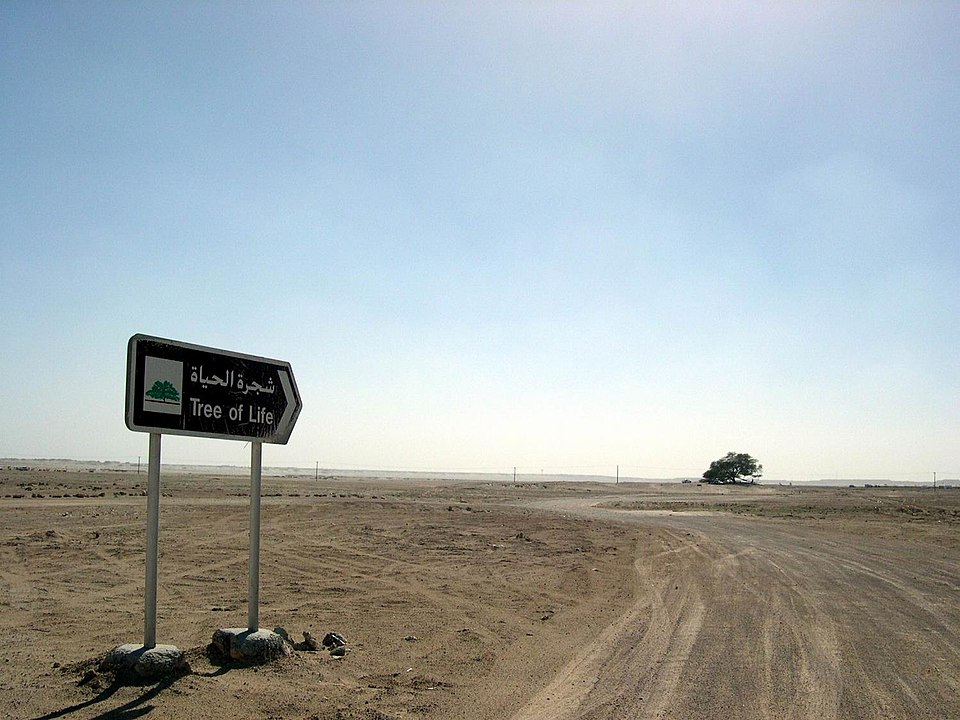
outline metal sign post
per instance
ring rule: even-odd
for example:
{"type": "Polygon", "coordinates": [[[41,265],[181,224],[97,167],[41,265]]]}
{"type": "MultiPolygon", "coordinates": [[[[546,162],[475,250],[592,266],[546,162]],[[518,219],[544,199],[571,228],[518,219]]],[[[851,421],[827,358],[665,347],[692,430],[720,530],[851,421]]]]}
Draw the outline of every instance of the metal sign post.
{"type": "Polygon", "coordinates": [[[157,580],[159,524],[161,434],[152,432],[149,437],[149,451],[146,544],[145,593],[144,648],[151,649],[156,646],[157,580]]]}
{"type": "Polygon", "coordinates": [[[249,552],[248,575],[248,630],[255,633],[259,628],[259,570],[260,536],[261,480],[262,458],[262,444],[254,441],[251,445],[251,482],[250,499],[249,552]]]}
{"type": "MultiPolygon", "coordinates": [[[[131,337],[128,344],[125,422],[130,430],[150,433],[147,507],[144,633],[143,645],[121,645],[108,655],[108,662],[120,670],[133,670],[142,674],[165,666],[180,667],[184,654],[173,646],[156,646],[161,434],[170,434],[249,441],[251,445],[251,479],[248,596],[248,629],[243,633],[269,644],[274,640],[257,636],[273,634],[259,631],[259,576],[262,443],[286,444],[302,407],[291,366],[286,362],[138,334],[131,337]]],[[[231,644],[242,632],[229,629],[213,635],[216,644],[219,633],[231,633],[231,644]]]]}

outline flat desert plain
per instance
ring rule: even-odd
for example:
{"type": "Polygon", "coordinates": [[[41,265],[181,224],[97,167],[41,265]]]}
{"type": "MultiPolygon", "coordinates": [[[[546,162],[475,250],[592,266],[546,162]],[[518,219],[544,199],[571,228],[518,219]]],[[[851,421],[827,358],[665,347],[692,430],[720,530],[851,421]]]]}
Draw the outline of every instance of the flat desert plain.
{"type": "Polygon", "coordinates": [[[449,718],[533,720],[668,718],[960,719],[960,490],[921,488],[710,487],[694,484],[622,484],[266,476],[263,485],[260,626],[286,628],[294,641],[336,630],[348,641],[345,657],[300,649],[269,666],[241,667],[219,664],[205,650],[215,629],[247,624],[248,478],[167,473],[162,477],[157,640],[186,650],[190,672],[158,682],[124,685],[96,668],[107,650],[143,639],[146,476],[127,471],[39,468],[0,467],[0,716],[14,718],[449,718]]]}

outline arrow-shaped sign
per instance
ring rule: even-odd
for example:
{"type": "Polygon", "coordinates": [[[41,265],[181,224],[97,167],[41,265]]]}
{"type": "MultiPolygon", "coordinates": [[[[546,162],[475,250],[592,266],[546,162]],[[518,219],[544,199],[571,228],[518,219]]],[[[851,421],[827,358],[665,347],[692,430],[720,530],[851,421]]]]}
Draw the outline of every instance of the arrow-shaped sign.
{"type": "Polygon", "coordinates": [[[126,402],[126,423],[129,429],[137,431],[285,444],[289,438],[302,406],[290,363],[139,334],[133,336],[128,343],[126,402]]]}

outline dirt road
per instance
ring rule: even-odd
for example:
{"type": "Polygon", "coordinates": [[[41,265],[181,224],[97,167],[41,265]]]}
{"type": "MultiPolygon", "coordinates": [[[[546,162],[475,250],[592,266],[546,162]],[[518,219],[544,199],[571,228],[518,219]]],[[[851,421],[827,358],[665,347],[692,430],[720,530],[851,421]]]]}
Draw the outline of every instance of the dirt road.
{"type": "Polygon", "coordinates": [[[717,488],[672,484],[620,487],[594,483],[278,477],[266,478],[262,532],[261,625],[320,635],[333,629],[349,640],[346,657],[302,651],[267,667],[219,666],[205,651],[214,629],[241,624],[247,613],[248,497],[245,477],[171,474],[163,479],[157,637],[185,649],[192,670],[184,676],[145,685],[118,683],[98,669],[101,656],[120,642],[136,642],[143,626],[145,513],[142,476],[95,467],[67,469],[0,468],[0,718],[90,720],[109,717],[361,720],[432,718],[447,720],[590,720],[650,718],[777,720],[784,718],[954,720],[960,717],[960,491],[783,487],[717,488]]]}
{"type": "Polygon", "coordinates": [[[537,502],[538,508],[566,514],[637,523],[666,531],[655,533],[662,547],[654,553],[645,548],[636,558],[636,602],[554,677],[550,683],[513,716],[513,720],[648,718],[704,719],[717,718],[875,719],[880,718],[941,719],[960,718],[960,557],[955,549],[859,537],[827,527],[716,513],[628,512],[599,507],[596,499],[564,498],[537,502]]]}

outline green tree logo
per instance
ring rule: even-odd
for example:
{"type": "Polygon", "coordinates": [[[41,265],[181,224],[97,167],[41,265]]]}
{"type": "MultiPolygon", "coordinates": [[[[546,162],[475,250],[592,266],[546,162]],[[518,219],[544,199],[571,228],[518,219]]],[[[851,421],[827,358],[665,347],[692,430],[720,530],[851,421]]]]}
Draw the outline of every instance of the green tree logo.
{"type": "Polygon", "coordinates": [[[151,389],[144,394],[152,398],[157,401],[167,403],[180,403],[180,397],[176,388],[168,381],[163,381],[157,380],[153,385],[151,389]]]}

